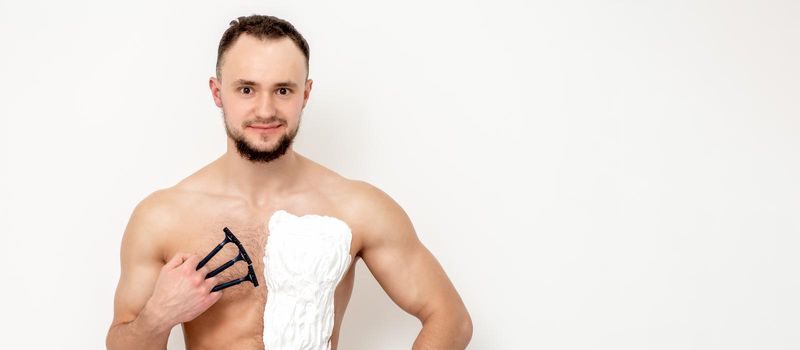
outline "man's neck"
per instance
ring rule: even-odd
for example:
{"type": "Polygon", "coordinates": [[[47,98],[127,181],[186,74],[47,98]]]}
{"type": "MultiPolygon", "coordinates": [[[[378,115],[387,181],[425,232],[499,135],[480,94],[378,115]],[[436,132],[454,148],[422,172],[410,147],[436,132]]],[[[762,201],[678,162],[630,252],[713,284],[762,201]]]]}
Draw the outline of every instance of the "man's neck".
{"type": "Polygon", "coordinates": [[[299,167],[302,163],[302,157],[289,148],[284,155],[267,163],[253,162],[244,158],[234,149],[230,149],[221,157],[223,180],[225,192],[231,195],[243,198],[253,206],[264,206],[273,196],[284,194],[298,182],[299,167]]]}

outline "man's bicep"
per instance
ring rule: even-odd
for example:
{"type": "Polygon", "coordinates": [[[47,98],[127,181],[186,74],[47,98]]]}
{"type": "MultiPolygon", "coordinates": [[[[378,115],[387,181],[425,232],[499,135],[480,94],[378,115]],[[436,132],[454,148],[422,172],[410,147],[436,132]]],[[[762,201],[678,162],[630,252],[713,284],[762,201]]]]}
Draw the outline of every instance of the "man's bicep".
{"type": "Polygon", "coordinates": [[[146,303],[152,293],[153,287],[164,263],[161,253],[160,245],[157,237],[160,232],[158,216],[154,211],[159,210],[152,195],[140,202],[134,210],[123,235],[120,251],[120,277],[114,299],[114,317],[112,325],[129,322],[135,319],[146,303]]]}
{"type": "Polygon", "coordinates": [[[363,257],[366,265],[379,283],[393,301],[405,311],[419,318],[424,319],[439,307],[447,304],[451,296],[452,285],[438,262],[428,249],[418,242],[405,248],[388,245],[370,252],[365,252],[363,257]]]}
{"type": "Polygon", "coordinates": [[[459,306],[460,298],[440,264],[433,255],[419,240],[408,216],[397,203],[384,194],[377,205],[373,206],[376,210],[372,224],[367,228],[371,231],[365,234],[364,248],[361,255],[368,268],[393,301],[405,311],[421,319],[425,318],[438,310],[444,310],[459,306]]]}

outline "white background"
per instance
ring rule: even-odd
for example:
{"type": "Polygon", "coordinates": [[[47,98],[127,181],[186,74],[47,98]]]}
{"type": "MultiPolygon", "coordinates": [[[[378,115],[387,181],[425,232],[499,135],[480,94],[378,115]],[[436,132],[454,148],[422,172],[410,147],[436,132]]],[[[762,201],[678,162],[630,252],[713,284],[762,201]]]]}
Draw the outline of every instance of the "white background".
{"type": "MultiPolygon", "coordinates": [[[[219,38],[232,18],[255,13],[275,15],[292,21],[310,42],[313,89],[295,150],[350,178],[368,181],[390,194],[409,214],[421,239],[440,260],[471,311],[475,330],[470,349],[796,349],[800,347],[799,211],[800,89],[800,5],[795,1],[401,1],[276,2],[262,1],[51,1],[23,1],[0,4],[0,227],[1,347],[11,349],[101,349],[112,317],[112,300],[119,273],[119,241],[133,207],[153,190],[170,186],[223,153],[226,135],[208,89],[219,38]]],[[[341,349],[409,349],[420,324],[394,305],[360,262],[355,289],[342,332],[341,349]]],[[[179,328],[170,339],[170,349],[183,349],[179,328]]]]}

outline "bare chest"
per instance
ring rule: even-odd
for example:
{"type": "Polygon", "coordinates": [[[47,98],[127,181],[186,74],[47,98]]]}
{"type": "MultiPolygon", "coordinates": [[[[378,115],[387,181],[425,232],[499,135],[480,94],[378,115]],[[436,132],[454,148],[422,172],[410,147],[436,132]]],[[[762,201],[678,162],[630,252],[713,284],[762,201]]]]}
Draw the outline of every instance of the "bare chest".
{"type": "MultiPolygon", "coordinates": [[[[227,228],[236,236],[249,256],[258,282],[257,288],[249,281],[225,289],[219,302],[193,321],[184,324],[184,334],[188,345],[216,346],[229,347],[237,343],[242,348],[263,348],[264,312],[269,293],[266,286],[264,258],[270,234],[269,221],[278,210],[286,210],[301,217],[307,214],[335,217],[350,225],[346,216],[325,205],[307,205],[301,206],[286,204],[257,209],[231,203],[199,203],[195,208],[180,213],[181,227],[176,227],[165,247],[165,260],[178,252],[187,252],[202,258],[225,239],[223,228],[227,228]]],[[[337,326],[341,320],[352,290],[354,271],[351,266],[335,292],[337,326]]],[[[211,270],[237,258],[239,250],[235,244],[226,244],[207,264],[211,270]]],[[[248,264],[244,261],[237,261],[217,275],[222,282],[235,280],[248,275],[248,264]]],[[[357,230],[353,230],[353,240],[350,249],[354,258],[359,248],[357,230]]]]}

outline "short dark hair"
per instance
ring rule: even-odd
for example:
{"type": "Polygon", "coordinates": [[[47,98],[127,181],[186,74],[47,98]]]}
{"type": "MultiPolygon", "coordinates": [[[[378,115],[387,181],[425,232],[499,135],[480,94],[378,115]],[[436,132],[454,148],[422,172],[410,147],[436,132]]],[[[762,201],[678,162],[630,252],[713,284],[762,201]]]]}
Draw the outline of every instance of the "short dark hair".
{"type": "Polygon", "coordinates": [[[219,79],[223,55],[241,34],[245,33],[256,37],[260,39],[277,39],[285,37],[289,38],[295,43],[305,56],[307,73],[308,74],[310,51],[308,43],[305,39],[295,28],[290,22],[273,16],[259,15],[253,15],[249,16],[242,16],[230,22],[230,26],[223,34],[219,43],[216,66],[216,74],[219,79]]]}

